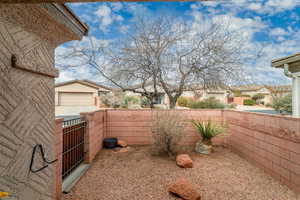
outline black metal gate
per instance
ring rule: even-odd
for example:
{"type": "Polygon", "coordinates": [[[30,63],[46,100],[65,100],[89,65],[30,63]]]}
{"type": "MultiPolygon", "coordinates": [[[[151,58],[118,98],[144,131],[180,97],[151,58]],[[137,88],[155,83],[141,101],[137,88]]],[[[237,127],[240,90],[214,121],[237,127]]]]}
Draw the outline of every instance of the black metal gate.
{"type": "Polygon", "coordinates": [[[67,120],[63,122],[63,143],[62,164],[62,177],[63,179],[69,175],[72,171],[84,161],[84,139],[86,128],[86,122],[84,121],[80,118],[76,118],[76,119],[67,120]]]}

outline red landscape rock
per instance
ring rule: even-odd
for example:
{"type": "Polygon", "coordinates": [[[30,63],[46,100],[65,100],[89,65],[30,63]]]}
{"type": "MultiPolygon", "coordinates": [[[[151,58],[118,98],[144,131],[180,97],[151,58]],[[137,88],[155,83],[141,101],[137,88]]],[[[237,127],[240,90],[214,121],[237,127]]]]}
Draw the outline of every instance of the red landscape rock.
{"type": "Polygon", "coordinates": [[[185,168],[192,168],[193,166],[193,162],[191,158],[190,158],[188,154],[181,154],[176,157],[176,162],[178,166],[185,168]]]}
{"type": "Polygon", "coordinates": [[[122,140],[118,140],[118,145],[121,147],[127,147],[127,142],[122,140]]]}
{"type": "Polygon", "coordinates": [[[168,189],[169,192],[174,194],[182,198],[182,199],[189,200],[200,200],[201,198],[200,194],[197,191],[191,183],[185,179],[177,179],[176,182],[171,185],[168,189]]]}
{"type": "Polygon", "coordinates": [[[130,147],[126,147],[122,148],[118,147],[114,149],[114,152],[117,153],[125,153],[130,151],[132,149],[130,147]]]}

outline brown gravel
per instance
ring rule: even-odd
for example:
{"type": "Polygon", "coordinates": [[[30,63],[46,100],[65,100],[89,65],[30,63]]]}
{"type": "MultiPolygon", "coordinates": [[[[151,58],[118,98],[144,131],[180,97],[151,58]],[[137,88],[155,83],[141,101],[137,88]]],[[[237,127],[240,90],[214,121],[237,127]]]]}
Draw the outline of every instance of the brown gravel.
{"type": "Polygon", "coordinates": [[[150,155],[150,151],[148,147],[134,147],[127,153],[115,153],[110,150],[104,150],[99,153],[88,172],[85,174],[69,194],[63,194],[63,200],[173,200],[177,198],[168,194],[167,189],[170,183],[183,176],[193,183],[201,194],[203,200],[297,200],[297,195],[283,185],[278,182],[258,168],[227,149],[219,148],[212,154],[208,156],[192,153],[191,157],[194,161],[194,168],[188,169],[179,168],[174,161],[166,157],[155,157],[150,155]]]}

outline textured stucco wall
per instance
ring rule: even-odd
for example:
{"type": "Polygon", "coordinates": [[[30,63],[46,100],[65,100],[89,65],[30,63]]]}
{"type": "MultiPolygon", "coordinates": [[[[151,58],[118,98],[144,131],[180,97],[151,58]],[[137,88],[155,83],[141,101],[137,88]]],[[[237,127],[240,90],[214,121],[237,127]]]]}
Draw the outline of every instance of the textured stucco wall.
{"type": "MultiPolygon", "coordinates": [[[[46,4],[8,5],[0,4],[0,191],[5,191],[11,193],[11,199],[26,200],[49,200],[55,198],[55,165],[51,165],[47,168],[37,173],[32,173],[29,169],[33,147],[37,144],[42,144],[49,160],[55,159],[55,139],[54,134],[55,128],[54,105],[54,78],[52,75],[57,73],[54,67],[54,48],[58,45],[69,40],[78,38],[61,23],[57,23],[56,19],[51,14],[51,4],[46,4]],[[17,62],[21,67],[19,68],[13,67],[11,59],[12,55],[17,56],[17,62]]],[[[37,169],[43,166],[41,155],[37,152],[33,168],[37,169]]]]}

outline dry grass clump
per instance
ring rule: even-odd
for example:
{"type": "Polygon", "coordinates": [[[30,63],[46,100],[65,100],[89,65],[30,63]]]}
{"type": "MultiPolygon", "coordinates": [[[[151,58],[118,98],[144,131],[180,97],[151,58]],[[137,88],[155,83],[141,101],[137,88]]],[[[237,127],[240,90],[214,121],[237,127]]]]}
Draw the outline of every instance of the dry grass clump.
{"type": "Polygon", "coordinates": [[[161,110],[153,113],[152,120],[152,136],[154,140],[154,143],[152,147],[152,152],[154,155],[158,155],[164,153],[168,154],[171,157],[175,156],[177,151],[180,149],[179,144],[183,136],[185,125],[183,118],[176,113],[176,111],[168,110],[161,111],[161,110]]]}

